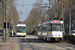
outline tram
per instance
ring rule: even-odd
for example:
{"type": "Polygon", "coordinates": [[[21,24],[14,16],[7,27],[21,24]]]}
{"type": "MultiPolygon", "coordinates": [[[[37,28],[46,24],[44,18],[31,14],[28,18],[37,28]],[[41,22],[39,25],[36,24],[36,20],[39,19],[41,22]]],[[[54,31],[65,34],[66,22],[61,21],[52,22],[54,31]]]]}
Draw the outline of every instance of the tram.
{"type": "Polygon", "coordinates": [[[48,21],[38,24],[38,37],[41,39],[49,41],[62,41],[63,37],[63,21],[59,20],[50,20],[52,21],[48,21]]]}

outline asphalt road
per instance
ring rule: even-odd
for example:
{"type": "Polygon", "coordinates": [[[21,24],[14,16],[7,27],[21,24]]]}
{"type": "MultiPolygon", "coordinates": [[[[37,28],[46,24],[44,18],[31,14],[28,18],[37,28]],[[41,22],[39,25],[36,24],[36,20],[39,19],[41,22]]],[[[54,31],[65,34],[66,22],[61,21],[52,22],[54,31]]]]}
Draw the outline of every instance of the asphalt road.
{"type": "MultiPolygon", "coordinates": [[[[4,50],[7,48],[4,46],[7,44],[7,45],[10,44],[9,49],[10,47],[12,48],[10,49],[17,50],[75,50],[75,45],[63,42],[57,43],[59,42],[55,42],[51,43],[53,42],[49,42],[42,40],[40,40],[37,36],[33,35],[28,35],[25,37],[9,37],[9,40],[6,42],[8,43],[4,43],[5,45],[1,46],[0,49],[1,50],[1,47],[5,47],[6,48],[4,50]],[[12,46],[13,44],[13,47],[11,47],[12,46]]],[[[2,37],[0,37],[0,45],[2,42],[2,37]]],[[[2,48],[2,50],[3,50],[3,49],[2,48]]]]}
{"type": "Polygon", "coordinates": [[[49,42],[42,40],[40,40],[37,36],[33,35],[27,35],[27,36],[23,38],[24,37],[17,37],[19,43],[20,49],[21,50],[75,50],[75,45],[67,43],[62,42],[58,43],[59,42],[55,42],[51,43],[53,42],[49,42]]]}

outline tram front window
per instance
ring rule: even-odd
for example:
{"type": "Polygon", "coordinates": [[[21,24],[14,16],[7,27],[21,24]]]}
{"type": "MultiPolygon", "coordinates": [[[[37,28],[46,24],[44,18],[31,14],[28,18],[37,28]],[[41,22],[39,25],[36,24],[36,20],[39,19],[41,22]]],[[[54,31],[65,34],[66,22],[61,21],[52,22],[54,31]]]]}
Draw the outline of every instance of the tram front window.
{"type": "Polygon", "coordinates": [[[62,31],[63,30],[62,25],[63,24],[52,24],[52,31],[62,31]]]}
{"type": "Polygon", "coordinates": [[[18,27],[17,28],[17,32],[26,32],[26,27],[22,27],[24,26],[20,27],[21,26],[18,27]]]}

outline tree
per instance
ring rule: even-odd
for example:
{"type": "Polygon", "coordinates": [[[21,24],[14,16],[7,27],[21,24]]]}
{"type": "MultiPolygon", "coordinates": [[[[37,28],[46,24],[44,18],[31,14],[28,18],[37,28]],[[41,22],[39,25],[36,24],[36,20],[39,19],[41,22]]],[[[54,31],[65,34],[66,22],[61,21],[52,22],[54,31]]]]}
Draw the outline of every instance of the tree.
{"type": "Polygon", "coordinates": [[[42,5],[41,7],[42,3],[42,0],[38,0],[37,3],[34,4],[34,6],[26,20],[24,22],[27,26],[27,32],[31,33],[33,30],[33,29],[37,23],[41,22],[41,11],[42,13],[41,9],[42,5]],[[34,18],[34,19],[33,20],[33,18],[34,18]]]}
{"type": "Polygon", "coordinates": [[[69,18],[70,16],[69,23],[69,34],[71,34],[71,10],[72,2],[73,1],[69,0],[69,18]]]}
{"type": "Polygon", "coordinates": [[[18,25],[19,19],[19,18],[17,10],[14,3],[13,4],[14,0],[9,1],[11,0],[9,0],[8,4],[9,3],[8,5],[11,5],[9,6],[10,10],[8,10],[7,17],[8,15],[8,20],[11,25],[12,22],[13,26],[12,25],[13,29],[14,33],[15,31],[17,23],[18,25]]]}

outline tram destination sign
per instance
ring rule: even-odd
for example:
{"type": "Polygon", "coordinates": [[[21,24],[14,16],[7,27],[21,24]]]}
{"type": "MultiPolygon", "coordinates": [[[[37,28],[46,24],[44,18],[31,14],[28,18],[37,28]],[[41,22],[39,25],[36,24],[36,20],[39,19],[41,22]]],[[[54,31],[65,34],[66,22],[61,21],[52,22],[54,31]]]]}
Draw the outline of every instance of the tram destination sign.
{"type": "Polygon", "coordinates": [[[54,21],[51,23],[62,23],[59,21],[54,21]]]}

